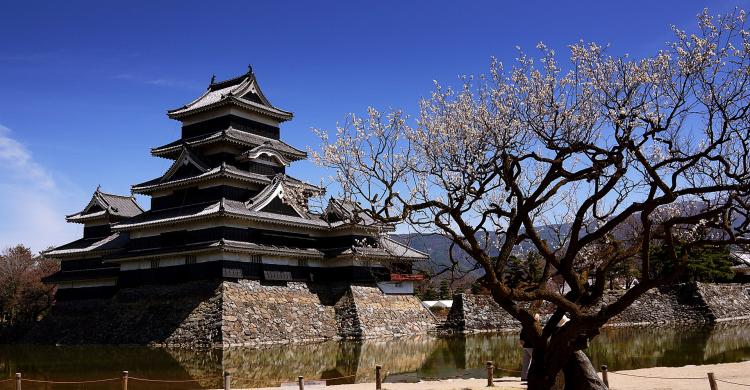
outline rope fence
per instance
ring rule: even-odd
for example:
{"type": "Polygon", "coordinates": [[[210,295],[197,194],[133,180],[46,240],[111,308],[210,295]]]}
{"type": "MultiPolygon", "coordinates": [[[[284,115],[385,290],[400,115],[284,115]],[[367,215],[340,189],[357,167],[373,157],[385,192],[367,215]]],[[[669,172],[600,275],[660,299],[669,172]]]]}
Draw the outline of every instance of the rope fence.
{"type": "Polygon", "coordinates": [[[120,378],[108,378],[106,379],[93,380],[75,381],[55,381],[43,380],[25,379],[21,379],[22,382],[38,383],[53,384],[83,384],[98,383],[116,381],[120,381],[120,378]]]}
{"type": "Polygon", "coordinates": [[[674,380],[704,380],[707,378],[703,377],[668,377],[650,376],[646,376],[633,374],[629,374],[620,372],[610,372],[610,374],[614,374],[624,376],[653,379],[674,380]]]}
{"type": "Polygon", "coordinates": [[[604,364],[601,368],[602,379],[608,389],[609,387],[608,374],[614,374],[622,376],[641,378],[647,379],[668,380],[708,380],[710,388],[710,390],[719,390],[718,383],[720,382],[737,386],[750,387],[750,384],[745,384],[716,378],[714,372],[709,372],[706,377],[671,377],[651,376],[632,374],[620,372],[608,372],[608,367],[604,364]]]}
{"type": "MultiPolygon", "coordinates": [[[[0,379],[0,384],[15,381],[15,390],[23,390],[23,382],[59,385],[76,384],[74,385],[116,382],[121,382],[121,390],[128,390],[128,381],[155,383],[168,383],[172,384],[183,383],[196,383],[202,381],[212,381],[223,380],[223,390],[231,390],[231,383],[233,379],[240,383],[264,383],[267,387],[270,382],[279,385],[296,383],[300,390],[304,390],[305,381],[303,376],[298,376],[296,380],[285,381],[238,377],[234,377],[227,371],[222,377],[211,376],[188,379],[155,379],[129,376],[128,371],[123,371],[121,377],[75,381],[59,381],[23,378],[22,373],[16,373],[15,378],[0,379]]],[[[711,390],[719,390],[718,383],[722,383],[735,386],[750,387],[750,384],[742,383],[716,378],[714,373],[707,373],[707,377],[669,377],[641,375],[621,372],[609,372],[607,365],[602,365],[601,370],[602,379],[605,385],[609,387],[608,374],[647,379],[668,380],[708,380],[711,390]]],[[[522,370],[499,367],[495,367],[493,361],[487,361],[485,366],[487,373],[487,387],[494,387],[494,371],[500,371],[518,373],[522,370]]],[[[375,390],[382,390],[382,378],[381,374],[382,366],[375,365],[375,390]]],[[[329,378],[322,378],[318,381],[333,381],[354,378],[358,374],[352,374],[329,378]]],[[[307,384],[318,382],[317,379],[307,384]]]]}
{"type": "Polygon", "coordinates": [[[746,387],[750,387],[750,384],[745,384],[733,382],[725,380],[720,379],[716,379],[717,382],[721,382],[734,385],[746,387]]]}
{"type": "MultiPolygon", "coordinates": [[[[138,382],[175,384],[180,383],[195,383],[208,380],[212,381],[224,380],[224,390],[231,390],[231,380],[234,379],[240,382],[269,383],[274,383],[278,385],[289,382],[298,382],[301,390],[304,388],[304,381],[302,376],[298,377],[297,380],[274,380],[238,377],[232,378],[232,374],[225,372],[223,377],[213,376],[188,379],[160,379],[146,378],[130,376],[128,371],[123,371],[122,377],[89,380],[73,381],[64,381],[33,379],[24,378],[21,373],[16,373],[15,378],[0,379],[0,384],[15,381],[16,385],[15,390],[22,390],[22,383],[37,383],[51,385],[76,385],[100,383],[113,382],[121,382],[122,385],[121,390],[128,390],[128,381],[138,382]]],[[[324,381],[330,381],[354,378],[358,374],[353,374],[335,377],[320,379],[324,381]]],[[[376,379],[380,383],[380,366],[376,366],[376,379]]]]}

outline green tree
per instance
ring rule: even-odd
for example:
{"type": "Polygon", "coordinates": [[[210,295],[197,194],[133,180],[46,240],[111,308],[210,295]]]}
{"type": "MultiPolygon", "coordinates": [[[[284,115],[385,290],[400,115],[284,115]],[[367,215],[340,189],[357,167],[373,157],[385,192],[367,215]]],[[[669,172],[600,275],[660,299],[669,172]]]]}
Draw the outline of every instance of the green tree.
{"type": "Polygon", "coordinates": [[[450,284],[448,280],[442,280],[440,284],[439,291],[439,299],[445,299],[443,300],[451,299],[452,297],[452,292],[450,286],[450,284]]]}
{"type": "MultiPolygon", "coordinates": [[[[537,282],[541,277],[543,265],[543,261],[540,255],[536,252],[530,251],[524,258],[514,255],[509,256],[502,265],[502,273],[504,282],[509,286],[515,288],[527,284],[537,282]]],[[[494,258],[494,261],[501,261],[497,258],[494,258]]]]}
{"type": "Polygon", "coordinates": [[[419,288],[416,293],[420,300],[425,301],[438,300],[438,292],[431,283],[426,283],[419,288]]]}
{"type": "MultiPolygon", "coordinates": [[[[705,282],[725,281],[730,279],[734,276],[731,268],[732,264],[729,251],[725,246],[707,246],[695,248],[689,250],[680,246],[675,249],[679,253],[686,252],[688,260],[685,268],[680,277],[680,282],[690,282],[694,281],[705,282]]],[[[654,263],[654,273],[659,276],[668,275],[676,271],[677,265],[668,254],[668,250],[665,246],[653,250],[652,256],[654,263]]]]}

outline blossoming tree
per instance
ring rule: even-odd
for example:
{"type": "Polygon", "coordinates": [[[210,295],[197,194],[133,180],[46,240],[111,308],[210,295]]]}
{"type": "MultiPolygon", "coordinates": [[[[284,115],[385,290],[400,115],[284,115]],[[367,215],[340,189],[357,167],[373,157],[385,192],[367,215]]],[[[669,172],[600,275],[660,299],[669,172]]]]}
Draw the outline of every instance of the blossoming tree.
{"type": "MultiPolygon", "coordinates": [[[[383,114],[371,108],[365,118],[352,116],[336,129],[335,139],[321,130],[322,150],[313,156],[321,165],[336,168],[338,181],[346,196],[358,200],[373,219],[383,223],[407,223],[422,232],[437,232],[450,238],[486,274],[482,281],[497,303],[518,321],[531,336],[534,349],[529,379],[529,389],[552,388],[558,373],[581,362],[581,350],[606,322],[625,309],[649,289],[673,283],[689,262],[691,253],[707,246],[748,243],[750,190],[750,37],[743,10],[726,15],[701,14],[695,35],[673,27],[676,39],[652,57],[640,59],[612,56],[598,44],[580,42],[570,46],[570,63],[561,66],[552,50],[540,43],[538,60],[522,54],[511,69],[494,60],[486,77],[463,77],[461,88],[446,88],[438,84],[430,97],[422,100],[418,117],[413,121],[400,111],[383,114]],[[511,286],[505,283],[504,265],[521,244],[531,244],[543,260],[543,271],[533,279],[511,286]],[[606,281],[618,264],[636,259],[640,271],[639,282],[613,301],[602,302],[606,281]],[[675,272],[661,273],[650,263],[655,247],[667,255],[675,272]],[[544,325],[534,319],[535,310],[544,305],[555,308],[551,320],[544,325]],[[538,227],[561,226],[554,242],[541,235],[538,227]],[[550,286],[551,277],[563,278],[567,287],[563,292],[550,286]],[[556,326],[564,314],[571,319],[564,326],[556,326]]],[[[570,375],[566,382],[579,381],[574,388],[600,388],[599,378],[570,375]]]]}

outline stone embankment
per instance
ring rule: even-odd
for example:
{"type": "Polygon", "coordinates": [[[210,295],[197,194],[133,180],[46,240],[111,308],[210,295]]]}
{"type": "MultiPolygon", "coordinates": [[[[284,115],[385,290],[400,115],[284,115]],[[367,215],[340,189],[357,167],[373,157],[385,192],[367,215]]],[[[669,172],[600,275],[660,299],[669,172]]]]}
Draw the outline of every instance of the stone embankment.
{"type": "Polygon", "coordinates": [[[712,284],[698,283],[697,288],[704,302],[711,313],[714,321],[718,322],[750,319],[750,284],[712,284]]]}
{"type": "Polygon", "coordinates": [[[282,285],[265,285],[257,281],[244,280],[237,282],[224,282],[222,334],[224,346],[274,344],[293,342],[307,342],[343,338],[358,339],[423,334],[436,326],[431,316],[416,297],[408,295],[386,295],[375,285],[337,285],[327,286],[296,282],[289,282],[282,285]]]}
{"type": "Polygon", "coordinates": [[[374,285],[326,285],[298,282],[268,284],[258,281],[243,280],[235,281],[196,282],[170,286],[146,286],[120,290],[112,299],[98,299],[61,302],[28,335],[25,342],[52,344],[126,344],[201,347],[226,346],[252,346],[289,343],[298,343],[346,338],[374,338],[428,333],[436,326],[434,318],[416,297],[407,295],[387,295],[374,285]]]}
{"type": "MultiPolygon", "coordinates": [[[[750,319],[750,284],[722,284],[688,283],[648,291],[623,312],[613,318],[606,326],[629,326],[633,325],[710,323],[726,321],[750,319]]],[[[454,302],[443,327],[447,330],[469,333],[495,331],[518,331],[521,325],[509,315],[489,296],[482,296],[467,294],[459,294],[454,297],[454,302]]],[[[611,303],[622,295],[622,291],[608,291],[602,299],[602,304],[611,303]]]]}
{"type": "Polygon", "coordinates": [[[447,329],[466,332],[512,331],[520,329],[520,323],[511,316],[495,302],[491,296],[487,295],[457,294],[454,297],[452,306],[444,326],[447,329]]]}

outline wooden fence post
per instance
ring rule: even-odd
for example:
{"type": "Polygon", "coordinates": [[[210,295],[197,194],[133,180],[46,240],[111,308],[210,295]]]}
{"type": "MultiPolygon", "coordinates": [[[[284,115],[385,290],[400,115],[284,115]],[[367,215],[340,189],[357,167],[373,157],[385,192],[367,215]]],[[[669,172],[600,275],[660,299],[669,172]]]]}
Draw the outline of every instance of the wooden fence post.
{"type": "Polygon", "coordinates": [[[606,387],[609,388],[608,375],[608,366],[606,365],[602,365],[601,367],[602,375],[602,379],[606,387]]]}
{"type": "Polygon", "coordinates": [[[718,390],[718,386],[715,379],[714,373],[710,372],[706,375],[708,375],[708,378],[711,390],[718,390]]]}
{"type": "Polygon", "coordinates": [[[230,390],[231,386],[231,375],[230,373],[225,371],[224,374],[224,390],[230,390]]]}
{"type": "Polygon", "coordinates": [[[126,370],[122,371],[121,383],[122,385],[122,390],[127,390],[128,386],[128,378],[129,372],[126,370]]]}
{"type": "Polygon", "coordinates": [[[493,361],[488,361],[486,362],[487,376],[487,387],[493,387],[494,385],[493,381],[494,375],[494,368],[493,361]]]}
{"type": "Polygon", "coordinates": [[[22,375],[21,373],[17,373],[15,374],[16,380],[16,390],[21,390],[22,388],[21,382],[22,380],[22,375]]]}
{"type": "Polygon", "coordinates": [[[382,367],[380,365],[376,365],[375,370],[376,390],[381,390],[382,387],[381,370],[382,367]]]}

